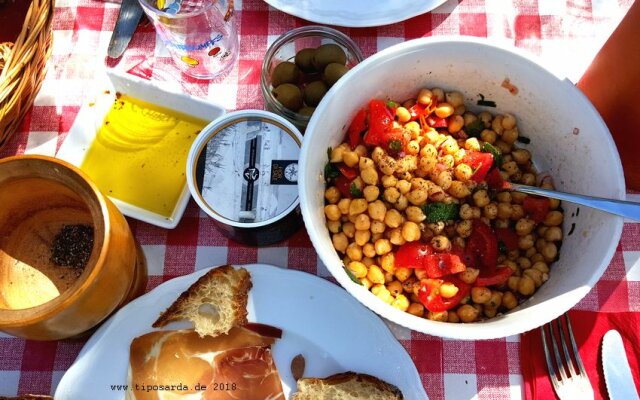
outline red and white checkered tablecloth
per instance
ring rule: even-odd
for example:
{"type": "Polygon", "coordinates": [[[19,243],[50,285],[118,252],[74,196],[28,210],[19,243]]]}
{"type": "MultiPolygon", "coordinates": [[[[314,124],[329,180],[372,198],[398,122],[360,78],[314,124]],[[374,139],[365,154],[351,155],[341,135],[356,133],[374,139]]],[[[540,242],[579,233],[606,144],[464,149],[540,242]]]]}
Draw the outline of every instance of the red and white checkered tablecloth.
{"type": "MultiPolygon", "coordinates": [[[[377,28],[340,29],[354,39],[367,56],[396,43],[423,36],[464,35],[488,37],[495,42],[514,45],[538,55],[543,62],[577,80],[629,8],[633,0],[449,0],[436,10],[403,22],[377,28]]],[[[107,65],[106,50],[120,5],[96,0],[57,0],[53,24],[54,44],[47,77],[33,107],[15,138],[0,152],[0,156],[24,153],[55,154],[74,120],[84,99],[95,92],[94,76],[107,65]]],[[[166,230],[133,220],[129,221],[147,256],[150,276],[148,290],[167,280],[208,266],[226,263],[238,264],[262,262],[310,272],[326,278],[329,274],[316,255],[304,229],[285,242],[265,248],[248,248],[226,239],[218,233],[213,224],[192,202],[176,230],[166,230]]],[[[522,397],[518,337],[487,341],[463,341],[445,340],[418,333],[390,324],[392,331],[412,356],[430,399],[455,398],[505,399],[522,397]]],[[[240,41],[240,58],[228,76],[205,84],[182,76],[184,91],[221,103],[229,109],[263,108],[258,79],[262,60],[268,46],[279,34],[308,23],[268,7],[262,0],[235,0],[240,41]]],[[[0,334],[0,396],[27,393],[51,393],[84,344],[80,341],[37,342],[19,339],[0,334]]],[[[576,308],[606,311],[640,311],[640,224],[626,223],[620,243],[610,266],[596,286],[576,308]]],[[[143,20],[117,68],[126,70],[151,56],[155,80],[178,81],[165,48],[157,38],[152,25],[143,20]]]]}

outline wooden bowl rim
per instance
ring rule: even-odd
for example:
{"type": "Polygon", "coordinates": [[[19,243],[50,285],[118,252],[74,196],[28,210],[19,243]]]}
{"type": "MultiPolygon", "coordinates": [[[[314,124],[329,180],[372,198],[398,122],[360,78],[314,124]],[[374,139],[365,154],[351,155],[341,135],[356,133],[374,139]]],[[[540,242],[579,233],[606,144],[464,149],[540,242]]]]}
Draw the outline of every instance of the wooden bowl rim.
{"type": "MultiPolygon", "coordinates": [[[[91,199],[98,207],[100,215],[95,215],[89,206],[94,226],[96,220],[101,220],[103,228],[102,237],[102,244],[99,250],[94,246],[90,258],[96,261],[84,267],[90,269],[83,272],[73,285],[57,297],[43,304],[30,308],[13,310],[0,308],[0,329],[29,325],[47,318],[65,309],[83,295],[91,286],[104,267],[109,246],[111,225],[106,199],[97,186],[83,171],[68,162],[52,157],[40,155],[18,155],[0,159],[0,166],[11,163],[18,163],[26,161],[32,162],[34,161],[49,164],[53,168],[63,168],[70,172],[70,175],[82,185],[86,185],[91,199]],[[99,256],[94,257],[97,250],[99,256]]],[[[65,183],[59,181],[57,182],[66,185],[65,183]]]]}

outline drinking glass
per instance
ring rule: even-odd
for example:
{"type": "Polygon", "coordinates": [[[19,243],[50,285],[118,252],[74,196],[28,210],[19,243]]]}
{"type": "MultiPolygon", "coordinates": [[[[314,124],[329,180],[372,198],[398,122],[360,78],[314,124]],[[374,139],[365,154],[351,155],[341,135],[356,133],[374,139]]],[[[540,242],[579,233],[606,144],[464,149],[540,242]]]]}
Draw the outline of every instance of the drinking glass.
{"type": "Polygon", "coordinates": [[[201,79],[211,79],[228,71],[236,60],[238,51],[238,39],[233,12],[233,1],[219,0],[139,0],[143,9],[152,22],[158,34],[168,49],[176,65],[188,75],[201,79]]]}

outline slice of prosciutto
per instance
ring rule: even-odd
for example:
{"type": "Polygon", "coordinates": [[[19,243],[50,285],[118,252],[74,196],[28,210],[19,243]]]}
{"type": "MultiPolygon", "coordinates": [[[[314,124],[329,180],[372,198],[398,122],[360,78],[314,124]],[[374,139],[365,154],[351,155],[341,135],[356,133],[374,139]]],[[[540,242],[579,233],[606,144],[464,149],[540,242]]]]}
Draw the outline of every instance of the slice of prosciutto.
{"type": "Polygon", "coordinates": [[[228,334],[215,337],[200,337],[194,330],[173,330],[152,332],[133,339],[130,349],[129,384],[127,399],[146,400],[230,400],[242,399],[263,400],[285,400],[278,371],[273,360],[270,347],[280,335],[277,328],[261,326],[251,326],[247,328],[233,328],[228,334]]]}

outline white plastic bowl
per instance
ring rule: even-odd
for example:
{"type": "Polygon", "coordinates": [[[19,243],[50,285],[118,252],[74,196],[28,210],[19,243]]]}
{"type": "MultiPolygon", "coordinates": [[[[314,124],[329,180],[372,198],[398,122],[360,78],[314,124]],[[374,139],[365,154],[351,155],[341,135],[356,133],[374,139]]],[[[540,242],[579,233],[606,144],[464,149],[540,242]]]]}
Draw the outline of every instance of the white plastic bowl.
{"type": "Polygon", "coordinates": [[[520,134],[532,140],[528,147],[539,171],[549,171],[558,190],[618,199],[624,199],[625,189],[622,168],[617,150],[606,126],[592,105],[570,81],[556,76],[517,50],[498,47],[482,40],[469,38],[443,39],[426,38],[407,42],[389,48],[367,59],[353,69],[332,87],[317,109],[307,128],[300,157],[300,195],[302,214],[312,242],[321,259],[341,285],[366,306],[387,319],[414,330],[437,336],[461,339],[490,339],[522,333],[542,325],[557,317],[578,303],[596,283],[610,262],[620,237],[623,219],[580,206],[579,214],[576,205],[563,202],[565,238],[561,247],[559,261],[553,264],[548,281],[527,301],[508,313],[485,321],[469,324],[457,324],[436,322],[414,316],[396,309],[381,301],[363,287],[351,281],[344,271],[342,263],[332,245],[323,214],[324,198],[323,168],[327,160],[326,149],[342,142],[348,125],[357,111],[373,98],[409,99],[422,87],[440,87],[446,90],[459,90],[466,95],[465,105],[473,104],[472,111],[510,112],[517,117],[520,134]],[[475,106],[480,94],[497,103],[497,109],[475,106]],[[501,85],[506,77],[519,89],[516,96],[501,85]],[[567,235],[574,223],[573,234],[567,235]]]}

